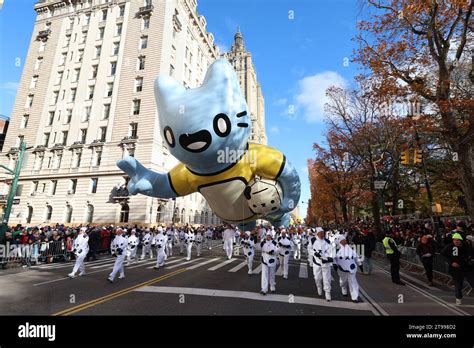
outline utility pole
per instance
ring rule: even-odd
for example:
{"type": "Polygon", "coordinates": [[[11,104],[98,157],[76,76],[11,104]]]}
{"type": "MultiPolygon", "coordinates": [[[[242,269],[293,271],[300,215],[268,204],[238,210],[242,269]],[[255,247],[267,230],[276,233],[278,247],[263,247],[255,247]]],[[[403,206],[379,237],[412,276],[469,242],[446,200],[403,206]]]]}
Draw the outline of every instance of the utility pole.
{"type": "Polygon", "coordinates": [[[0,167],[4,169],[13,176],[12,183],[7,199],[7,203],[3,217],[0,227],[0,244],[5,244],[5,234],[8,228],[8,224],[14,199],[17,189],[20,173],[23,163],[24,155],[27,149],[26,145],[23,141],[20,145],[18,157],[14,170],[0,164],[0,167]]]}

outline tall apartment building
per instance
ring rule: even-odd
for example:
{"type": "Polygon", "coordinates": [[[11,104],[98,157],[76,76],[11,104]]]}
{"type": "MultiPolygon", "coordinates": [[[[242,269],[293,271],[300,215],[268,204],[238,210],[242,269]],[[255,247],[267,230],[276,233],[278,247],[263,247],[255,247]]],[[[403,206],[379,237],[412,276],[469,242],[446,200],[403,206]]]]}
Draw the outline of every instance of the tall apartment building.
{"type": "Polygon", "coordinates": [[[224,55],[233,66],[236,72],[243,92],[247,102],[252,121],[252,130],[251,141],[264,144],[267,144],[267,138],[265,128],[265,120],[264,99],[260,84],[257,79],[256,71],[252,59],[251,53],[245,48],[242,34],[239,27],[234,37],[234,42],[231,48],[230,52],[225,53],[224,55]]]}
{"type": "MultiPolygon", "coordinates": [[[[177,162],[167,149],[160,133],[153,89],[154,79],[161,74],[171,75],[190,88],[198,87],[203,81],[208,65],[221,56],[211,34],[206,31],[206,19],[196,11],[196,0],[40,0],[35,6],[37,16],[8,131],[0,158],[1,163],[13,168],[16,162],[20,143],[25,142],[31,149],[27,151],[16,195],[19,204],[14,205],[8,224],[90,223],[109,224],[123,223],[153,225],[174,220],[183,223],[220,223],[199,193],[171,200],[153,198],[141,195],[129,196],[126,188],[127,178],[116,165],[116,161],[128,155],[134,156],[145,166],[159,172],[164,172],[172,168],[177,162]]],[[[10,187],[4,175],[0,189],[0,194],[8,194],[10,187]]],[[[249,91],[246,95],[250,100],[249,107],[255,110],[254,102],[249,91]]]]}

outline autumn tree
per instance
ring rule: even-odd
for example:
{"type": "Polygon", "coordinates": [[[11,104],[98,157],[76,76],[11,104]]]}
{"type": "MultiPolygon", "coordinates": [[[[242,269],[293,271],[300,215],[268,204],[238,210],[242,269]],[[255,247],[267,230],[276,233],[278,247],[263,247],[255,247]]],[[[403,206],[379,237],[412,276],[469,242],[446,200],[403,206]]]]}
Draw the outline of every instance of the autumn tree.
{"type": "Polygon", "coordinates": [[[456,169],[459,174],[459,179],[469,214],[474,220],[474,111],[473,92],[474,76],[472,56],[474,42],[472,12],[474,2],[470,0],[452,0],[448,1],[422,0],[368,0],[369,7],[375,11],[370,19],[359,23],[360,34],[355,38],[359,45],[355,60],[370,70],[371,78],[379,80],[379,87],[375,92],[382,96],[419,96],[433,111],[433,117],[439,118],[440,131],[451,151],[459,157],[456,169]]]}

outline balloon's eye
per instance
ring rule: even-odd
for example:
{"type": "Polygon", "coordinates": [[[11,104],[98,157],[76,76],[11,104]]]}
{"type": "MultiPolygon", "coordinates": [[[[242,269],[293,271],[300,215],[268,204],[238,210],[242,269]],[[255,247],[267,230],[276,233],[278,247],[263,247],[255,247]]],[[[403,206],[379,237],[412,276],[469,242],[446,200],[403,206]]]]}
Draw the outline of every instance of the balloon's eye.
{"type": "Polygon", "coordinates": [[[213,127],[216,134],[220,137],[225,137],[230,134],[231,128],[231,123],[229,117],[225,114],[221,113],[217,115],[216,115],[213,121],[213,127]]]}
{"type": "Polygon", "coordinates": [[[175,140],[174,135],[172,129],[168,126],[167,125],[164,129],[164,135],[165,139],[169,146],[173,148],[175,145],[175,140]]]}

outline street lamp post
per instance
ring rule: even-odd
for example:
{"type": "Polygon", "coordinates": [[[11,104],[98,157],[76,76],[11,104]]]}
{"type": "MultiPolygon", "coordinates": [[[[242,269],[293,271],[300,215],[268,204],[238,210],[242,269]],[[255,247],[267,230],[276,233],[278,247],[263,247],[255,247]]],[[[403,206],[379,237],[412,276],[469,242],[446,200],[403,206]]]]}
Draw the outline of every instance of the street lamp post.
{"type": "Polygon", "coordinates": [[[9,174],[13,175],[12,184],[8,195],[7,202],[1,225],[0,226],[0,244],[5,244],[5,234],[8,228],[9,219],[11,212],[14,199],[17,189],[19,178],[20,173],[23,163],[24,155],[27,149],[26,145],[23,141],[20,145],[19,150],[18,159],[14,169],[13,170],[1,164],[0,167],[6,170],[9,174]]]}

